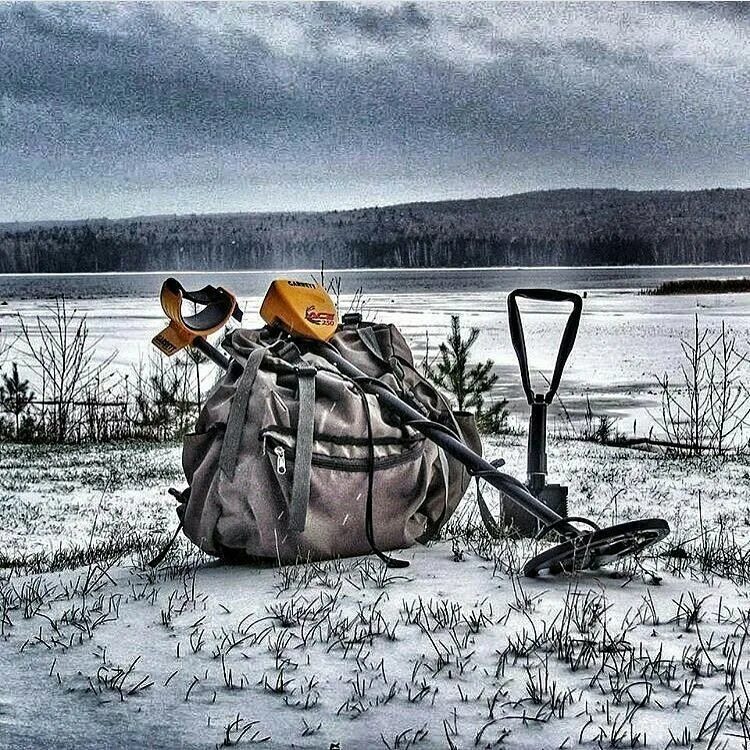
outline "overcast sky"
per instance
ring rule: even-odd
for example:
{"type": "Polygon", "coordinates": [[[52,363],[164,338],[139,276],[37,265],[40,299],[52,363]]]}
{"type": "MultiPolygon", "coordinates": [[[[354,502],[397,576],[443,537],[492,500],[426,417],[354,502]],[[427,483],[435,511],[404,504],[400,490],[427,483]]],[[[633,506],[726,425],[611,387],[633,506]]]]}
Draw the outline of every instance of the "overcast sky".
{"type": "Polygon", "coordinates": [[[0,221],[167,213],[338,208],[419,200],[498,195],[544,188],[583,186],[684,189],[750,185],[750,8],[741,4],[525,4],[106,4],[20,4],[0,5],[0,221]]]}

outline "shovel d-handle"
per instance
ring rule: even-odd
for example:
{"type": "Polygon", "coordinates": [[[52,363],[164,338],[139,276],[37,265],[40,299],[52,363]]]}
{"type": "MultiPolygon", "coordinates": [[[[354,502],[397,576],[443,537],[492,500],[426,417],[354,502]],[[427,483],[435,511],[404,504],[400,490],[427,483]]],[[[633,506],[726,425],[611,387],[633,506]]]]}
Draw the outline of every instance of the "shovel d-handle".
{"type": "Polygon", "coordinates": [[[564,330],[552,378],[547,393],[541,398],[547,405],[551,403],[558,389],[565,365],[574,345],[580,321],[583,303],[580,295],[570,292],[547,289],[516,289],[508,295],[508,311],[511,340],[518,359],[523,388],[529,404],[533,404],[538,398],[531,387],[524,333],[517,300],[519,297],[532,300],[557,303],[569,301],[573,306],[564,330]]]}
{"type": "Polygon", "coordinates": [[[190,345],[199,349],[217,364],[226,369],[228,362],[224,356],[205,341],[205,337],[221,329],[231,317],[241,322],[242,313],[233,294],[220,287],[207,286],[195,291],[187,291],[175,278],[168,278],[162,285],[160,297],[161,305],[170,322],[168,326],[153,338],[152,342],[160,351],[169,356],[190,345]],[[204,307],[190,316],[183,315],[183,304],[184,300],[204,307]]]}
{"type": "Polygon", "coordinates": [[[508,313],[511,338],[518,359],[523,388],[528,402],[531,407],[527,456],[527,470],[528,486],[533,494],[539,495],[545,487],[547,471],[546,442],[547,407],[552,401],[558,389],[565,365],[574,345],[580,321],[582,309],[582,298],[574,293],[548,289],[517,289],[508,295],[508,313]],[[522,322],[517,300],[520,297],[531,300],[558,303],[571,303],[573,307],[566,324],[557,357],[554,370],[547,394],[536,394],[531,387],[529,368],[522,322]]]}

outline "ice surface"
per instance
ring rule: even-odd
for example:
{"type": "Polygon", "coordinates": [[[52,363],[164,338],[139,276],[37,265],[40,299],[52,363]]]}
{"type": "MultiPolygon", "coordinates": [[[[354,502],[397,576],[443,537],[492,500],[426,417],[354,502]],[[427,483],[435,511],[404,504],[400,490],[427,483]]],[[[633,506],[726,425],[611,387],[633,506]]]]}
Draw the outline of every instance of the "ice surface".
{"type": "MultiPolygon", "coordinates": [[[[690,336],[695,314],[701,325],[716,332],[723,322],[737,335],[741,347],[750,349],[750,294],[653,297],[639,294],[640,289],[664,279],[694,276],[717,277],[750,275],[750,267],[681,268],[473,269],[344,272],[341,308],[346,311],[357,288],[364,285],[367,317],[398,324],[409,340],[419,361],[424,356],[428,335],[432,354],[447,332],[451,315],[458,314],[464,327],[475,326],[481,331],[474,356],[494,359],[499,380],[497,393],[510,399],[513,412],[523,421],[527,414],[518,376],[518,370],[508,331],[506,303],[507,291],[517,286],[553,286],[587,294],[579,336],[558,393],[570,411],[580,415],[588,397],[596,413],[620,418],[619,428],[628,434],[647,435],[658,400],[655,376],[668,372],[677,375],[681,362],[680,339],[690,336]]],[[[18,334],[18,314],[28,321],[37,315],[46,315],[49,302],[30,295],[48,296],[55,291],[84,291],[85,297],[68,302],[87,315],[91,337],[100,337],[99,358],[116,351],[115,365],[125,372],[145,361],[151,352],[150,339],[163,327],[164,319],[156,294],[164,274],[124,274],[51,277],[0,277],[0,297],[4,291],[8,304],[0,308],[0,328],[9,341],[18,334]]],[[[530,365],[538,391],[545,387],[540,371],[550,374],[565,319],[565,307],[522,302],[530,365]]],[[[245,313],[244,326],[255,327],[262,325],[258,312],[265,287],[274,274],[265,272],[245,274],[182,274],[186,285],[225,284],[238,292],[245,313]]],[[[308,279],[311,272],[299,272],[308,279]]]]}

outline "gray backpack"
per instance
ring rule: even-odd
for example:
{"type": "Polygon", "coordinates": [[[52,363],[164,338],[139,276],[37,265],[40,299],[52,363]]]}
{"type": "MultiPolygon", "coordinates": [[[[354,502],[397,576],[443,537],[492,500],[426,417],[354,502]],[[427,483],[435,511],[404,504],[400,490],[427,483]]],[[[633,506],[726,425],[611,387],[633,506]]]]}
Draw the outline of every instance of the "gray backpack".
{"type": "MultiPolygon", "coordinates": [[[[205,552],[236,562],[264,559],[278,563],[328,559],[375,552],[389,563],[401,564],[382,553],[433,539],[453,513],[471,480],[465,467],[415,430],[381,409],[377,397],[365,393],[363,385],[343,376],[320,356],[301,350],[286,336],[265,328],[258,330],[236,329],[222,344],[233,359],[230,368],[210,394],[200,414],[195,433],[185,436],[182,465],[190,487],[179,496],[178,512],[185,534],[205,552]]],[[[412,354],[400,332],[392,325],[362,323],[358,316],[350,316],[328,343],[370,377],[385,383],[426,416],[457,433],[475,452],[482,449],[472,413],[453,413],[440,393],[415,369],[412,354]]]]}

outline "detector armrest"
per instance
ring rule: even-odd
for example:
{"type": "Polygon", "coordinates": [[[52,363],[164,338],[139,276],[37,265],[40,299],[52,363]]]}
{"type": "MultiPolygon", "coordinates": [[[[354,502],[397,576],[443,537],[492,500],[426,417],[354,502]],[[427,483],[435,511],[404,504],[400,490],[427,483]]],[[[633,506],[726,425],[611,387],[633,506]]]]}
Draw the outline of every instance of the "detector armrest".
{"type": "Polygon", "coordinates": [[[155,346],[168,356],[193,343],[196,337],[205,337],[222,328],[231,317],[241,322],[242,313],[233,294],[220,287],[207,286],[197,291],[187,291],[175,278],[168,278],[162,285],[160,300],[163,309],[170,321],[169,326],[159,333],[152,341],[155,346]],[[192,315],[184,316],[182,311],[183,301],[204,305],[203,309],[192,315]]]}

